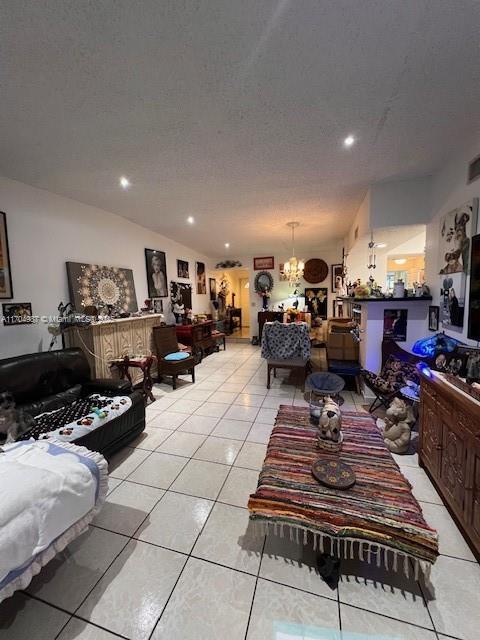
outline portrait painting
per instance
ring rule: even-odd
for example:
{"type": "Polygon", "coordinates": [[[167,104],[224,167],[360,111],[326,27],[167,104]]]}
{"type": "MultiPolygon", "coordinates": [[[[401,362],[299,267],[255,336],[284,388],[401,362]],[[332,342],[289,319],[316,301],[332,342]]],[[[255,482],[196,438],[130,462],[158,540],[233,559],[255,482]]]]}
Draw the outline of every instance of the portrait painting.
{"type": "Polygon", "coordinates": [[[210,300],[212,301],[216,300],[217,297],[216,280],[215,278],[209,278],[209,284],[210,300]]]}
{"type": "Polygon", "coordinates": [[[189,262],[181,259],[177,259],[177,277],[179,278],[188,279],[189,277],[189,262]]]}
{"type": "Polygon", "coordinates": [[[326,287],[319,288],[313,287],[305,289],[305,303],[308,310],[312,316],[312,320],[318,317],[325,319],[327,318],[328,308],[328,288],[326,287]]]}
{"type": "Polygon", "coordinates": [[[428,319],[428,329],[434,332],[438,331],[439,325],[439,306],[429,306],[428,319]]]}
{"type": "Polygon", "coordinates": [[[173,280],[170,284],[170,298],[172,307],[172,311],[175,316],[177,324],[181,323],[186,314],[192,309],[192,288],[190,283],[175,282],[173,280]]]}
{"type": "Polygon", "coordinates": [[[383,336],[384,340],[391,340],[397,342],[405,342],[407,338],[407,331],[408,309],[384,309],[384,317],[383,336]]]}
{"type": "Polygon", "coordinates": [[[197,294],[207,294],[206,283],[206,273],[205,264],[202,262],[196,262],[196,284],[197,294]]]}
{"type": "Polygon", "coordinates": [[[145,249],[145,255],[148,290],[148,294],[149,298],[164,297],[168,297],[166,260],[165,252],[151,249],[145,249]]]}
{"type": "Polygon", "coordinates": [[[35,321],[32,316],[32,304],[27,302],[25,303],[3,303],[2,308],[3,322],[4,326],[10,326],[27,324],[31,324],[35,321]]]}

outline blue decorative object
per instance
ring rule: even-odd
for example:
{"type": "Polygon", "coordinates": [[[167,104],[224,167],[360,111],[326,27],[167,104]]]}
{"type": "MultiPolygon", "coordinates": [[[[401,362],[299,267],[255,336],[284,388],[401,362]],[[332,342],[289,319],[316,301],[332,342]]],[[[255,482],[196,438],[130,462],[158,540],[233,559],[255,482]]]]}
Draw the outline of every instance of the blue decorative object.
{"type": "Polygon", "coordinates": [[[184,352],[176,352],[168,354],[164,357],[164,360],[169,361],[180,361],[188,358],[190,355],[189,353],[182,351],[184,352]]]}
{"type": "Polygon", "coordinates": [[[426,357],[433,357],[441,353],[448,353],[453,352],[458,345],[465,344],[460,341],[443,333],[438,333],[436,334],[416,341],[412,348],[413,353],[426,357]]]}

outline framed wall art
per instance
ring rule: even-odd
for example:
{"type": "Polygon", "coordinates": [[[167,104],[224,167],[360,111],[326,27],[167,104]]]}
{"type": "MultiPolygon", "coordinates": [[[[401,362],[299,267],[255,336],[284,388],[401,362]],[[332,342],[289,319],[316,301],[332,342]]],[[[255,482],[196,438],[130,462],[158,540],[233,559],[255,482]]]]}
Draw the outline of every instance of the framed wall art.
{"type": "Polygon", "coordinates": [[[196,262],[196,274],[197,294],[207,294],[206,283],[206,273],[205,264],[202,262],[196,262]]]}
{"type": "Polygon", "coordinates": [[[33,323],[32,312],[32,307],[31,303],[28,302],[24,303],[6,303],[2,304],[3,326],[14,326],[18,325],[31,324],[33,323]]]}
{"type": "Polygon", "coordinates": [[[209,286],[210,300],[212,301],[216,300],[217,297],[216,280],[215,278],[209,278],[209,286]]]}
{"type": "Polygon", "coordinates": [[[332,264],[331,267],[331,289],[332,293],[338,292],[339,290],[343,289],[343,279],[342,275],[343,271],[343,264],[332,264]]]}
{"type": "Polygon", "coordinates": [[[383,338],[385,340],[391,340],[397,342],[405,342],[407,338],[407,331],[408,309],[384,309],[384,315],[383,338]]]}
{"type": "Polygon", "coordinates": [[[429,306],[428,317],[428,327],[429,331],[437,332],[439,328],[439,306],[429,306]]]}
{"type": "Polygon", "coordinates": [[[181,322],[187,311],[192,309],[192,288],[190,283],[175,282],[171,280],[170,285],[170,298],[172,307],[172,311],[175,317],[177,323],[181,322]]]}
{"type": "Polygon", "coordinates": [[[328,287],[319,288],[311,287],[306,289],[305,290],[305,303],[308,310],[312,315],[312,320],[318,317],[325,319],[327,318],[328,308],[328,287]]]}
{"type": "Polygon", "coordinates": [[[96,306],[98,310],[103,307],[110,306],[119,313],[130,313],[138,311],[137,302],[132,270],[123,268],[82,263],[67,262],[66,265],[70,299],[74,306],[75,310],[80,311],[88,306],[96,306]]]}
{"type": "Polygon", "coordinates": [[[147,276],[148,294],[150,298],[163,297],[168,297],[168,295],[166,261],[166,256],[165,252],[145,248],[145,256],[147,276]]]}
{"type": "Polygon", "coordinates": [[[163,306],[163,299],[161,298],[154,298],[156,299],[152,299],[152,304],[154,312],[155,313],[159,314],[163,314],[164,309],[163,306]]]}
{"type": "Polygon", "coordinates": [[[0,212],[0,299],[9,299],[13,298],[13,292],[11,270],[9,252],[7,228],[6,215],[4,212],[0,212]]]}
{"type": "Polygon", "coordinates": [[[178,259],[177,260],[177,276],[178,278],[189,279],[189,262],[184,260],[178,259]]]}
{"type": "Polygon", "coordinates": [[[269,257],[253,257],[254,266],[254,270],[274,270],[274,257],[273,256],[269,257]]]}

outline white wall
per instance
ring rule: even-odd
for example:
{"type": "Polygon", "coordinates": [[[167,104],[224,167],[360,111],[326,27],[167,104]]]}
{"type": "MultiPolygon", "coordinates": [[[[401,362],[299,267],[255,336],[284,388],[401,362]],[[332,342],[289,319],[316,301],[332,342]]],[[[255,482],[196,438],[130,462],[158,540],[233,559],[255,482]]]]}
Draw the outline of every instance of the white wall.
{"type": "MultiPolygon", "coordinates": [[[[176,258],[189,260],[193,312],[210,312],[209,295],[197,295],[195,291],[195,261],[204,261],[207,266],[207,292],[210,260],[190,249],[114,214],[8,179],[0,178],[0,208],[7,216],[14,299],[2,302],[31,302],[33,315],[54,315],[60,302],[69,300],[65,261],[93,263],[131,268],[133,271],[138,305],[143,307],[143,301],[148,298],[144,249],[149,248],[166,251],[168,281],[177,280],[176,258]]],[[[0,322],[0,358],[47,349],[50,341],[46,325],[3,326],[0,322]]],[[[170,299],[164,298],[164,304],[170,299]]]]}
{"type": "Polygon", "coordinates": [[[430,220],[430,207],[431,177],[416,179],[387,181],[373,184],[370,190],[370,224],[373,229],[395,226],[418,224],[430,220]]]}
{"type": "MultiPolygon", "coordinates": [[[[440,305],[440,298],[441,278],[438,271],[441,267],[439,251],[439,235],[440,217],[459,206],[475,197],[480,197],[480,178],[471,184],[467,184],[467,165],[480,151],[480,133],[478,136],[453,154],[451,160],[434,177],[432,182],[431,203],[431,220],[427,226],[426,243],[426,281],[430,285],[433,297],[432,305],[440,305]]],[[[469,291],[469,277],[467,277],[465,306],[466,310],[463,332],[445,331],[450,335],[469,344],[477,344],[467,339],[469,291]]],[[[480,219],[477,223],[477,232],[480,232],[480,219]]]]}

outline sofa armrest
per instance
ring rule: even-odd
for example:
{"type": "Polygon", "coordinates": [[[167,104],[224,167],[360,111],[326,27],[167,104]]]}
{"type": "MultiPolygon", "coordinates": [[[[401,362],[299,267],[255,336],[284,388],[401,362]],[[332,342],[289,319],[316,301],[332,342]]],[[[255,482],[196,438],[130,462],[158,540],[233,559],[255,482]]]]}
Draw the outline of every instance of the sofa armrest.
{"type": "Polygon", "coordinates": [[[105,395],[130,395],[132,392],[132,384],[127,380],[117,380],[108,378],[106,379],[98,379],[89,381],[83,384],[84,391],[88,393],[99,393],[105,395]]]}

